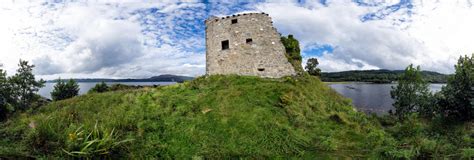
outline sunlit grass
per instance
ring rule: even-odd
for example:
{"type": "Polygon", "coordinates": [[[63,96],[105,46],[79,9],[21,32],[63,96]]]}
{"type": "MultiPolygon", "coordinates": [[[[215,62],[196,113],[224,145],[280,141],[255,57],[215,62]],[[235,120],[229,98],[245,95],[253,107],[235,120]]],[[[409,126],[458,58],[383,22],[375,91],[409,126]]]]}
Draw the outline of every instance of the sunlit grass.
{"type": "MultiPolygon", "coordinates": [[[[350,104],[350,100],[344,98],[314,77],[308,77],[273,79],[264,79],[256,77],[234,76],[210,76],[179,84],[154,88],[88,94],[76,98],[52,103],[36,111],[18,115],[13,119],[1,125],[0,136],[7,138],[0,140],[0,156],[17,157],[86,157],[132,158],[136,159],[151,158],[213,158],[217,159],[237,157],[250,158],[298,157],[302,158],[321,157],[332,158],[357,157],[361,158],[387,156],[395,157],[403,151],[395,149],[398,144],[395,139],[381,127],[377,119],[355,111],[350,104]],[[390,154],[387,150],[397,153],[390,154]]],[[[472,150],[465,150],[466,154],[472,150]]],[[[409,156],[414,154],[405,153],[409,156]]]]}

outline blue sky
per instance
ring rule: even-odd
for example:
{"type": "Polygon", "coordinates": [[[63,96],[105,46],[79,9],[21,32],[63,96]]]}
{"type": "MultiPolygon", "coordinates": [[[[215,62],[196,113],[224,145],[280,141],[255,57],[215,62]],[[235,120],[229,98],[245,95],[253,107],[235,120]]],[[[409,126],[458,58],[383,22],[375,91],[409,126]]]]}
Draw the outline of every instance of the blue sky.
{"type": "Polygon", "coordinates": [[[108,1],[90,2],[68,2],[58,1],[36,2],[9,1],[0,3],[0,17],[4,22],[0,29],[0,64],[10,73],[14,73],[19,58],[31,61],[37,66],[36,74],[47,79],[57,78],[82,77],[140,78],[163,74],[175,74],[197,76],[205,74],[205,47],[204,20],[212,15],[219,16],[231,15],[243,12],[265,12],[270,14],[278,31],[284,35],[292,34],[300,40],[303,55],[305,60],[311,57],[318,57],[322,71],[336,71],[362,69],[402,69],[410,63],[421,65],[422,69],[431,70],[446,73],[452,73],[454,64],[458,56],[473,53],[474,49],[472,42],[474,23],[474,12],[471,1],[438,1],[434,2],[402,0],[398,1],[382,0],[343,0],[333,1],[329,0],[311,1],[307,0],[291,1],[233,1],[197,1],[193,2],[175,1],[156,2],[124,1],[108,1]]]}

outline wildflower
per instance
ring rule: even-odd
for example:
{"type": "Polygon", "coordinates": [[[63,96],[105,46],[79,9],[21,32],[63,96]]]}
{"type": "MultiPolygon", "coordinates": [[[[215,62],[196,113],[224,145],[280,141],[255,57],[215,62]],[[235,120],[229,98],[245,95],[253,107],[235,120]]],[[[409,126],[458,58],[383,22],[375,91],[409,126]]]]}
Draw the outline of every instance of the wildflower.
{"type": "Polygon", "coordinates": [[[77,139],[77,135],[73,133],[70,133],[69,136],[69,140],[73,141],[77,139]]]}

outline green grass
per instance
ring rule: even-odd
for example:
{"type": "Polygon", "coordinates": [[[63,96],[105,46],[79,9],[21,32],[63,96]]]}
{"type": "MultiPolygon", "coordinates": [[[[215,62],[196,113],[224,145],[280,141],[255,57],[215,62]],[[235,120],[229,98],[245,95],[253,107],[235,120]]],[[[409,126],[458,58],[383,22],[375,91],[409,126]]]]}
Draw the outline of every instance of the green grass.
{"type": "MultiPolygon", "coordinates": [[[[314,77],[271,79],[241,76],[211,76],[201,77],[189,82],[163,87],[89,94],[66,100],[52,103],[37,110],[15,115],[12,119],[0,125],[0,143],[0,157],[13,158],[35,157],[40,158],[67,157],[72,156],[89,158],[93,157],[138,159],[151,158],[209,158],[213,159],[232,158],[279,158],[288,157],[311,158],[315,157],[326,158],[356,158],[403,157],[402,149],[397,149],[401,144],[388,132],[384,130],[376,118],[367,116],[353,109],[349,100],[341,96],[314,77]]],[[[471,154],[473,150],[468,148],[462,154],[471,154]]],[[[407,153],[408,157],[413,154],[407,153]]]]}

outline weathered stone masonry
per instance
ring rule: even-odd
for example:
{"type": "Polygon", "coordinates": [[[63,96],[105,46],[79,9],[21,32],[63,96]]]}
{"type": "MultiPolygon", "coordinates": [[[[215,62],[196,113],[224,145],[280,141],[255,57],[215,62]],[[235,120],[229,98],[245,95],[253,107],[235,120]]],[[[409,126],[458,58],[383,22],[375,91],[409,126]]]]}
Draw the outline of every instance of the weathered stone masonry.
{"type": "Polygon", "coordinates": [[[296,73],[293,67],[288,61],[285,55],[285,49],[280,40],[280,35],[272,25],[272,21],[268,14],[262,13],[248,13],[224,17],[211,17],[205,21],[206,25],[206,75],[223,74],[229,74],[248,75],[273,78],[277,78],[290,75],[295,75],[296,73]]]}

